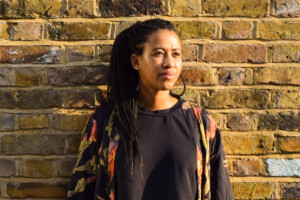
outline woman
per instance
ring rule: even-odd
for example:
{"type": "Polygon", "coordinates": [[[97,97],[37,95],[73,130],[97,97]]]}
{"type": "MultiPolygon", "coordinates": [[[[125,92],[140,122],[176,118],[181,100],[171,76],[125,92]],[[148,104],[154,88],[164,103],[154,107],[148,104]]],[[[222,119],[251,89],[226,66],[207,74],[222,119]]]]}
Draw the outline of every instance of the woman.
{"type": "Polygon", "coordinates": [[[209,114],[203,109],[191,106],[179,96],[170,92],[178,78],[182,69],[182,48],[180,39],[171,22],[159,19],[155,19],[137,23],[120,33],[114,43],[110,62],[108,88],[108,105],[96,109],[90,118],[84,131],[76,165],[74,169],[68,199],[87,199],[150,200],[168,199],[177,200],[200,199],[233,199],[219,130],[209,114]]]}

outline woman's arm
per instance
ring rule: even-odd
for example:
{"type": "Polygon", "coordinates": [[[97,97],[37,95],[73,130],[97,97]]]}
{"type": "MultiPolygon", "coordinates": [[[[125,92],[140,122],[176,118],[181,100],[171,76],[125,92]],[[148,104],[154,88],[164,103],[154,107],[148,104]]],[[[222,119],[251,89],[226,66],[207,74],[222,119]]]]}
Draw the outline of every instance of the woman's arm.
{"type": "Polygon", "coordinates": [[[96,111],[94,111],[90,117],[87,123],[82,136],[77,161],[75,166],[73,172],[71,179],[70,187],[67,195],[69,200],[80,199],[91,200],[94,198],[97,169],[98,167],[98,153],[99,140],[98,127],[96,116],[96,111]]]}

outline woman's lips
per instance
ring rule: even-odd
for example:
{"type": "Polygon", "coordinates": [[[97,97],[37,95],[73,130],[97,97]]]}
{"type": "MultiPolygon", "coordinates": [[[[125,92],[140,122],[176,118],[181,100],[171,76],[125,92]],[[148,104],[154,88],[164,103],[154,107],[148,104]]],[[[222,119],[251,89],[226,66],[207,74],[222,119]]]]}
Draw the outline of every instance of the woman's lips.
{"type": "Polygon", "coordinates": [[[170,80],[175,78],[175,73],[169,72],[165,72],[167,73],[162,73],[160,76],[165,79],[170,80]]]}

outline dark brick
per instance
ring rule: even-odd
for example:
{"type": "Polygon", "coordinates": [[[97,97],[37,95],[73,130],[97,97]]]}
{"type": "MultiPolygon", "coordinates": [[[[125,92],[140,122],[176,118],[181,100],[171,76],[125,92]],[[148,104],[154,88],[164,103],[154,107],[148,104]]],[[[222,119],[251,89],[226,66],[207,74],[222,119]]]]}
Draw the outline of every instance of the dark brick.
{"type": "Polygon", "coordinates": [[[0,63],[59,63],[61,59],[62,53],[62,51],[60,47],[56,46],[0,46],[0,63]]]}
{"type": "Polygon", "coordinates": [[[146,0],[142,1],[126,0],[117,0],[113,1],[109,0],[99,0],[99,10],[102,17],[114,17],[129,16],[133,16],[154,15],[163,15],[165,11],[163,0],[146,0]]]}
{"type": "Polygon", "coordinates": [[[19,135],[17,136],[2,136],[1,139],[1,151],[3,154],[16,155],[20,155],[29,154],[38,155],[43,154],[41,155],[60,154],[64,154],[65,148],[65,139],[63,136],[45,135],[19,135]]]}
{"type": "Polygon", "coordinates": [[[6,177],[11,176],[15,174],[15,162],[13,160],[5,159],[0,159],[0,177],[6,177]]]}
{"type": "Polygon", "coordinates": [[[95,55],[95,47],[93,46],[69,46],[66,51],[67,57],[67,61],[70,62],[75,62],[90,61],[94,59],[95,55]]]}
{"type": "Polygon", "coordinates": [[[5,131],[13,130],[14,128],[14,114],[4,113],[1,112],[0,115],[0,130],[7,130],[5,131]]]}
{"type": "Polygon", "coordinates": [[[258,130],[286,130],[284,131],[291,130],[299,130],[300,126],[300,113],[288,112],[282,112],[278,113],[273,113],[257,114],[258,118],[258,130]]]}
{"type": "Polygon", "coordinates": [[[64,159],[58,160],[58,172],[60,176],[65,177],[70,177],[72,174],[72,172],[76,162],[76,159],[73,159],[68,158],[64,159]]]}
{"type": "Polygon", "coordinates": [[[22,86],[36,86],[41,85],[44,77],[44,72],[43,68],[42,70],[38,68],[16,68],[15,71],[15,85],[22,86]]]}
{"type": "Polygon", "coordinates": [[[112,45],[110,45],[102,44],[104,45],[100,45],[99,48],[99,57],[100,61],[109,62],[110,60],[112,49],[112,45]]]}
{"type": "Polygon", "coordinates": [[[49,28],[49,33],[50,39],[55,40],[93,40],[104,39],[108,39],[108,35],[110,30],[110,24],[105,22],[53,22],[53,23],[49,28]]]}
{"type": "Polygon", "coordinates": [[[0,68],[0,86],[8,86],[12,85],[12,70],[9,68],[0,68]]]}
{"type": "Polygon", "coordinates": [[[0,91],[0,108],[5,108],[10,109],[15,107],[16,105],[16,104],[15,100],[13,96],[13,92],[11,91],[0,91]]]}
{"type": "Polygon", "coordinates": [[[108,68],[106,66],[102,66],[88,67],[79,66],[77,67],[65,67],[47,68],[47,72],[48,84],[61,86],[65,85],[69,86],[70,85],[102,85],[106,84],[107,80],[107,72],[108,68]]]}
{"type": "Polygon", "coordinates": [[[7,186],[7,193],[10,197],[21,198],[25,198],[29,197],[34,198],[38,197],[39,198],[65,198],[67,194],[67,184],[63,183],[55,183],[57,184],[51,183],[8,183],[7,186]]]}
{"type": "Polygon", "coordinates": [[[61,93],[60,91],[52,90],[20,90],[22,91],[17,91],[16,94],[17,104],[19,108],[29,109],[29,108],[33,109],[42,108],[48,108],[61,107],[62,103],[62,98],[61,93]]]}
{"type": "Polygon", "coordinates": [[[87,108],[94,107],[95,105],[95,100],[94,95],[95,91],[94,90],[91,90],[87,91],[72,91],[68,92],[68,102],[70,107],[78,108],[87,107],[87,108]]]}
{"type": "Polygon", "coordinates": [[[280,197],[284,199],[300,199],[300,183],[280,183],[280,187],[281,191],[280,197]]]}

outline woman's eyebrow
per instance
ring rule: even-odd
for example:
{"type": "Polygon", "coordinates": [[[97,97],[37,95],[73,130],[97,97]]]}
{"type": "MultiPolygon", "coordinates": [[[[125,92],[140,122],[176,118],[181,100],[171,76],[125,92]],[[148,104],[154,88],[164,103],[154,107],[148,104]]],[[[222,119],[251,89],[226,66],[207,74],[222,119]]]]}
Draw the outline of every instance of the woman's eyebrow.
{"type": "MultiPolygon", "coordinates": [[[[165,48],[161,47],[157,47],[152,50],[152,51],[159,50],[165,50],[165,48]]],[[[180,48],[174,48],[171,50],[180,50],[180,48]]]]}

